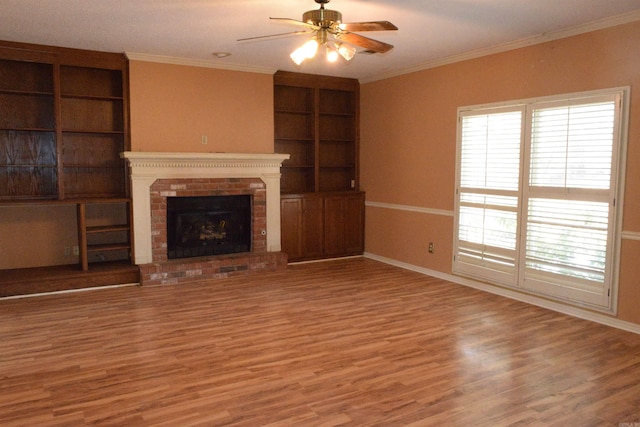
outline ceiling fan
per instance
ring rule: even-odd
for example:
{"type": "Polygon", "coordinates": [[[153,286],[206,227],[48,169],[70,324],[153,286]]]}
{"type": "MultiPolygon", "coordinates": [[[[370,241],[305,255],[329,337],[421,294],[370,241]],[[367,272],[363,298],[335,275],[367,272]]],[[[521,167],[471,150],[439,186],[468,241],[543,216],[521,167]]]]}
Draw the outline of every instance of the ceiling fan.
{"type": "Polygon", "coordinates": [[[358,47],[363,49],[362,53],[385,53],[392,49],[392,45],[357,34],[354,32],[369,31],[387,31],[399,29],[389,21],[379,21],[346,23],[342,23],[342,14],[338,11],[325,9],[325,5],[331,0],[315,0],[321,7],[316,10],[311,10],[304,13],[301,20],[286,18],[269,18],[273,20],[303,28],[292,32],[239,39],[238,41],[243,41],[296,34],[312,34],[312,38],[289,55],[298,66],[306,59],[312,58],[316,53],[319,47],[323,46],[326,50],[327,60],[334,63],[341,56],[348,61],[354,57],[358,47]]]}

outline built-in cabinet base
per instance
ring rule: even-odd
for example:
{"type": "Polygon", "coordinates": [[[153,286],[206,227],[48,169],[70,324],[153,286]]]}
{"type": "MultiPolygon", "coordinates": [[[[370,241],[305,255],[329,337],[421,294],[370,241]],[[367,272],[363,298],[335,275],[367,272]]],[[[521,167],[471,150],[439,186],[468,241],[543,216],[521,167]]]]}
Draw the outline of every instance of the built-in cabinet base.
{"type": "Polygon", "coordinates": [[[282,250],[287,253],[289,262],[300,261],[356,255],[362,254],[364,250],[364,192],[342,192],[340,193],[312,193],[296,195],[282,195],[281,202],[281,216],[282,250]]]}
{"type": "Polygon", "coordinates": [[[124,284],[136,284],[140,282],[140,273],[139,268],[127,261],[117,261],[97,264],[88,271],[84,271],[78,264],[19,269],[3,270],[0,275],[0,298],[22,295],[29,295],[52,292],[73,290],[124,284]]]}

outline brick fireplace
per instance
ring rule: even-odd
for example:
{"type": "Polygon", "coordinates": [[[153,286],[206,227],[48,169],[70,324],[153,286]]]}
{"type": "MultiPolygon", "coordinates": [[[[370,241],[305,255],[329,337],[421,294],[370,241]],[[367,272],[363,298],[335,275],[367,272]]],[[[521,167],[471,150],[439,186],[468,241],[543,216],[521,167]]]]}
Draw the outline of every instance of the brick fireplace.
{"type": "Polygon", "coordinates": [[[134,240],[134,261],[140,268],[142,285],[175,284],[286,269],[286,255],[280,251],[280,214],[279,169],[282,162],[289,155],[271,154],[188,153],[149,153],[127,152],[122,155],[128,161],[131,173],[134,240]],[[250,252],[237,253],[194,258],[167,259],[167,197],[178,197],[219,196],[217,195],[250,195],[252,200],[252,243],[250,252]]]}

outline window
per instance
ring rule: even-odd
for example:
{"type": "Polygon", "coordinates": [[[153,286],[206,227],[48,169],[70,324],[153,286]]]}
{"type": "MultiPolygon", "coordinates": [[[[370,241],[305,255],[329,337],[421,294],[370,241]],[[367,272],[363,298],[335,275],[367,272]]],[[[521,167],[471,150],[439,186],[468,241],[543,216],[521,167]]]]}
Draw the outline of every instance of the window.
{"type": "Polygon", "coordinates": [[[611,308],[611,287],[613,283],[614,257],[618,233],[616,232],[618,177],[621,146],[622,112],[624,88],[606,92],[573,95],[497,106],[460,108],[459,115],[454,256],[454,272],[594,307],[611,308]]]}

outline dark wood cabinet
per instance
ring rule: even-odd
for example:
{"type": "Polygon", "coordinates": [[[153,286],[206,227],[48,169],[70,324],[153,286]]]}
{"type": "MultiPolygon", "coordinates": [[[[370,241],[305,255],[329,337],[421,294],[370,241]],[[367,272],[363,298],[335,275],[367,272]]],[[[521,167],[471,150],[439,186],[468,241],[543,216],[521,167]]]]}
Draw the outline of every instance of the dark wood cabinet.
{"type": "Polygon", "coordinates": [[[361,254],[364,249],[363,239],[364,221],[364,194],[359,192],[359,85],[358,80],[278,71],[274,76],[274,146],[277,153],[290,154],[290,159],[283,161],[281,182],[282,246],[291,261],[316,259],[361,254]]]}
{"type": "Polygon", "coordinates": [[[286,252],[290,261],[300,261],[362,254],[364,247],[364,193],[358,192],[344,192],[342,193],[312,193],[301,195],[283,195],[281,201],[282,250],[286,252]]]}
{"type": "Polygon", "coordinates": [[[287,253],[289,260],[297,260],[318,258],[324,256],[324,242],[323,227],[324,223],[323,198],[318,195],[311,194],[303,196],[283,196],[281,202],[282,250],[287,253]]]}
{"type": "Polygon", "coordinates": [[[92,262],[119,260],[130,260],[129,194],[124,160],[120,158],[120,153],[130,149],[128,119],[128,63],[124,55],[0,41],[0,205],[71,204],[77,205],[78,239],[80,264],[86,271],[92,262]],[[121,210],[119,223],[93,226],[87,212],[98,211],[107,205],[117,206],[121,210]]]}
{"type": "Polygon", "coordinates": [[[328,195],[324,197],[324,229],[325,255],[330,256],[340,256],[361,254],[364,249],[364,231],[363,227],[364,221],[364,193],[359,193],[340,195],[328,195]]]}

